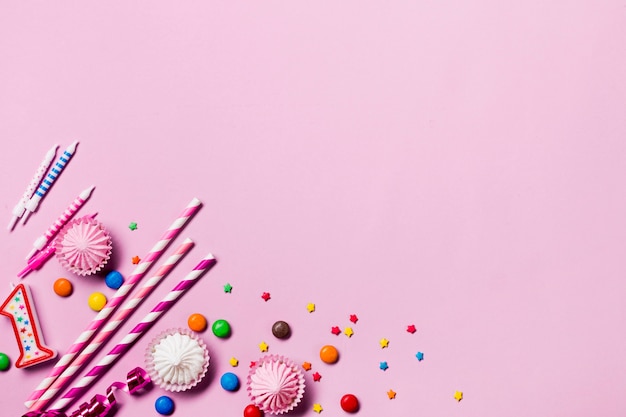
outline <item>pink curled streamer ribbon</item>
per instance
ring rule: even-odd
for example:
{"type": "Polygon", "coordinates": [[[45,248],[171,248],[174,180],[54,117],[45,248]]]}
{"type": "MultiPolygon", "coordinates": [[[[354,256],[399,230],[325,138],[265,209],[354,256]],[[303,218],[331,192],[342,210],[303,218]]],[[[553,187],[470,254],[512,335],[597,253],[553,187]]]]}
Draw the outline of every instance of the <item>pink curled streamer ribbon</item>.
{"type": "MultiPolygon", "coordinates": [[[[80,405],[79,409],[70,414],[69,417],[106,417],[115,406],[117,402],[114,393],[117,389],[127,392],[132,395],[149,385],[151,381],[147,373],[144,369],[138,367],[128,372],[126,382],[115,382],[108,387],[106,391],[106,395],[97,394],[91,400],[80,405]]],[[[48,411],[34,411],[26,413],[21,417],[68,417],[68,415],[59,410],[50,410],[48,411]]]]}

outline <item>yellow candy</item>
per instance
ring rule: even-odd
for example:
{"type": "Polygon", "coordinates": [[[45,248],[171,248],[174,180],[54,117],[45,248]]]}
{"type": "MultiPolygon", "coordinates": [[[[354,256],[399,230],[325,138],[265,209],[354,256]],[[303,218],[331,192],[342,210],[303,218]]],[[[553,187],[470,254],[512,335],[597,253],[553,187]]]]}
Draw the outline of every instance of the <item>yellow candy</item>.
{"type": "Polygon", "coordinates": [[[107,302],[106,296],[102,293],[98,292],[94,292],[89,296],[88,300],[88,304],[91,309],[95,311],[99,311],[103,309],[107,302]]]}

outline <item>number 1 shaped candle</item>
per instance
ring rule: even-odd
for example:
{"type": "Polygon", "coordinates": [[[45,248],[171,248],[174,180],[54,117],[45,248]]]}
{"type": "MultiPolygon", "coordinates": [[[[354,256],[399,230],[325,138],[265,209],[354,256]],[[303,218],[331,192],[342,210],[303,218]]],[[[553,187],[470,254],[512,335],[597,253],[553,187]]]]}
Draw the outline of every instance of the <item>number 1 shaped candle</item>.
{"type": "Polygon", "coordinates": [[[0,314],[10,318],[14,332],[20,351],[20,355],[14,366],[18,368],[22,368],[34,365],[56,357],[56,351],[49,348],[44,345],[43,338],[40,332],[40,328],[31,295],[27,286],[23,284],[18,284],[0,307],[0,314]]]}

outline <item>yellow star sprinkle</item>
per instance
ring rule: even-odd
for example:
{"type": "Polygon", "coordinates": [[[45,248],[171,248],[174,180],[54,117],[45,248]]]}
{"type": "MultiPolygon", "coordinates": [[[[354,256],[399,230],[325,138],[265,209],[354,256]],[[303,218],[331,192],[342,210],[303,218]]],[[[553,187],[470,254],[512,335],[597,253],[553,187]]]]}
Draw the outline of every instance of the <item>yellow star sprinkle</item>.
{"type": "Polygon", "coordinates": [[[263,341],[258,345],[261,352],[267,352],[269,347],[266,343],[266,342],[263,341]]]}
{"type": "Polygon", "coordinates": [[[463,398],[463,393],[460,391],[455,391],[454,397],[456,400],[460,402],[463,398]]]}
{"type": "Polygon", "coordinates": [[[353,329],[350,327],[346,327],[344,331],[344,334],[348,337],[350,338],[354,333],[353,329]]]}
{"type": "Polygon", "coordinates": [[[386,338],[382,338],[384,339],[381,339],[379,343],[380,343],[381,348],[387,348],[389,343],[389,342],[386,338]]]}
{"type": "Polygon", "coordinates": [[[389,399],[395,399],[396,395],[396,392],[390,389],[387,393],[389,399]]]}
{"type": "Polygon", "coordinates": [[[229,361],[230,365],[234,367],[238,366],[239,361],[235,357],[231,357],[231,359],[229,361]]]}
{"type": "Polygon", "coordinates": [[[307,309],[309,313],[311,313],[315,311],[315,305],[314,303],[311,303],[307,304],[307,309]]]}
{"type": "Polygon", "coordinates": [[[322,412],[323,410],[322,406],[318,403],[315,403],[313,406],[313,411],[317,412],[318,414],[322,412]]]}

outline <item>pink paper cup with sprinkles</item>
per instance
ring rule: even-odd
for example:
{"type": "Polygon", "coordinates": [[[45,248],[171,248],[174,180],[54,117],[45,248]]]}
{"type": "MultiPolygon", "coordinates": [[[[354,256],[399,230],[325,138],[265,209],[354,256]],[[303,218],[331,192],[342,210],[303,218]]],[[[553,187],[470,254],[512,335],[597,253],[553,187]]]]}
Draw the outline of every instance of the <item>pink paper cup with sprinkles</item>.
{"type": "Polygon", "coordinates": [[[249,372],[247,380],[247,391],[252,402],[266,413],[277,415],[287,413],[292,410],[301,402],[305,389],[305,380],[301,368],[290,359],[279,355],[267,355],[258,360],[249,372]]]}
{"type": "Polygon", "coordinates": [[[145,354],[146,369],[154,384],[166,390],[173,392],[185,391],[194,387],[203,379],[207,372],[210,358],[206,344],[197,334],[187,329],[169,329],[157,336],[149,345],[145,354]]]}
{"type": "Polygon", "coordinates": [[[112,251],[112,241],[110,235],[99,221],[89,217],[84,217],[68,222],[59,233],[54,242],[55,246],[55,253],[57,258],[63,267],[69,271],[78,275],[85,276],[95,274],[104,268],[110,258],[112,251]]]}

